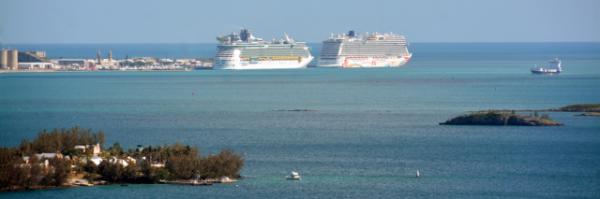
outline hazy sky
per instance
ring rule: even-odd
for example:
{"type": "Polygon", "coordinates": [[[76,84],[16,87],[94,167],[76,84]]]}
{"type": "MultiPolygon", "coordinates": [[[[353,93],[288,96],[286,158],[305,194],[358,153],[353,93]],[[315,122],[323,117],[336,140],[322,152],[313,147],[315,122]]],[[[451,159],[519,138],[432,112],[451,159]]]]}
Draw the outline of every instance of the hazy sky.
{"type": "Polygon", "coordinates": [[[0,0],[0,42],[7,43],[179,43],[215,42],[215,36],[238,30],[241,26],[249,28],[258,36],[267,39],[278,37],[286,32],[298,40],[313,42],[319,42],[329,37],[332,32],[345,32],[350,29],[360,32],[389,32],[404,33],[411,42],[491,42],[600,41],[600,0],[425,0],[403,1],[396,0],[382,1],[370,0],[364,1],[348,0],[342,1],[308,0],[224,0],[217,1],[183,0],[0,0]]]}

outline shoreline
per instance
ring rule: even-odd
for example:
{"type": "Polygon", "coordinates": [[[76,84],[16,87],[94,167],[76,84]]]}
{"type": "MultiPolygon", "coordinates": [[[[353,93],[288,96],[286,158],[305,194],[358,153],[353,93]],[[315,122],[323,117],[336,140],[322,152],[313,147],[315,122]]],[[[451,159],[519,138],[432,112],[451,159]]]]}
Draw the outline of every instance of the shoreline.
{"type": "Polygon", "coordinates": [[[65,189],[81,187],[107,186],[116,185],[124,186],[140,184],[139,185],[145,184],[147,185],[154,184],[177,185],[202,186],[210,186],[214,184],[230,184],[238,182],[241,178],[234,178],[216,179],[212,178],[201,180],[187,180],[183,179],[167,180],[163,180],[156,182],[141,182],[137,183],[133,182],[114,182],[96,181],[83,183],[75,181],[59,186],[46,186],[24,187],[16,187],[5,189],[0,190],[0,193],[20,192],[37,191],[46,190],[61,189],[65,189]]]}
{"type": "MultiPolygon", "coordinates": [[[[553,112],[576,113],[581,113],[576,116],[596,116],[600,115],[600,103],[595,104],[593,103],[585,103],[583,104],[572,104],[564,106],[558,108],[538,109],[493,109],[487,110],[485,111],[508,112],[542,112],[540,113],[547,112],[553,112]]],[[[475,113],[480,112],[482,111],[467,111],[467,113],[475,113]]]]}
{"type": "Polygon", "coordinates": [[[197,70],[212,70],[210,69],[195,69],[187,70],[179,69],[176,69],[172,70],[15,70],[17,71],[9,70],[0,70],[0,74],[6,74],[27,73],[62,73],[60,72],[69,73],[83,73],[104,72],[191,72],[197,70]]]}

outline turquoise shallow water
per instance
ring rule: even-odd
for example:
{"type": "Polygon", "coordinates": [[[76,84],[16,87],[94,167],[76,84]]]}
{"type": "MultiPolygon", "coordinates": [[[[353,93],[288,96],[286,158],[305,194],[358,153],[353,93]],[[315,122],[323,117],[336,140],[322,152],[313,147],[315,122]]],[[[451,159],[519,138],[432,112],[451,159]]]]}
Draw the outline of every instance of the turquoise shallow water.
{"type": "Polygon", "coordinates": [[[415,58],[407,67],[388,69],[322,69],[247,71],[37,73],[0,74],[0,146],[15,146],[24,138],[32,138],[40,129],[78,125],[106,131],[108,144],[117,141],[126,146],[180,142],[200,147],[205,154],[224,148],[231,148],[244,154],[246,165],[242,173],[246,178],[234,185],[199,187],[160,185],[103,186],[0,194],[0,198],[95,198],[107,196],[139,198],[380,198],[599,198],[600,191],[600,117],[576,117],[569,113],[550,113],[552,117],[566,124],[560,127],[473,127],[436,125],[448,118],[471,110],[511,108],[552,108],[574,103],[600,102],[600,44],[458,44],[459,48],[452,48],[452,44],[421,44],[414,46],[415,58]],[[566,73],[552,76],[532,75],[527,71],[534,63],[541,63],[555,56],[563,57],[566,73]],[[284,176],[296,168],[305,177],[299,182],[285,181],[284,176]],[[314,112],[283,112],[278,109],[314,109],[314,112]],[[418,168],[423,176],[418,179],[413,178],[418,168]]]}

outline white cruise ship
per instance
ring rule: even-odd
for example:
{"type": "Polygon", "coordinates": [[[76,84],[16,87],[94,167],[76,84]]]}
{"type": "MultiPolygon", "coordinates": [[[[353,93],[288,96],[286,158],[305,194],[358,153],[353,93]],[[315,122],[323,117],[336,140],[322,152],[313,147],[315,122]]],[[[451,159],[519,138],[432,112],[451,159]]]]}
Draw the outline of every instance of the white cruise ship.
{"type": "Polygon", "coordinates": [[[242,29],[239,34],[233,33],[216,38],[219,43],[213,66],[214,69],[283,69],[304,68],[312,61],[313,57],[310,53],[309,49],[305,42],[296,42],[286,34],[284,39],[268,41],[264,41],[263,39],[254,37],[247,29],[242,29]]]}
{"type": "Polygon", "coordinates": [[[349,31],[348,34],[333,36],[323,42],[320,56],[317,63],[318,67],[341,67],[345,68],[362,67],[398,67],[407,63],[411,59],[412,55],[407,49],[408,44],[404,36],[390,33],[382,34],[376,33],[361,35],[356,35],[354,31],[349,31]]]}

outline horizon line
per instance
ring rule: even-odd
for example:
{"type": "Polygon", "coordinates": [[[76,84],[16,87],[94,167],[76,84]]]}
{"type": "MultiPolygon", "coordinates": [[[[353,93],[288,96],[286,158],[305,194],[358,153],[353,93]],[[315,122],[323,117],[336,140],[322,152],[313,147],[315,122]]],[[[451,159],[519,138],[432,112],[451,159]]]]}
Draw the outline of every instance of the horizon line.
{"type": "MultiPolygon", "coordinates": [[[[0,42],[0,46],[11,45],[34,45],[63,44],[67,45],[80,44],[220,44],[217,42],[16,42],[4,43],[0,42]]],[[[509,43],[600,43],[600,41],[416,41],[414,42],[408,42],[411,43],[471,43],[475,44],[480,43],[490,43],[494,44],[509,43]]],[[[322,43],[322,41],[309,41],[311,42],[306,41],[305,43],[322,43]]]]}

